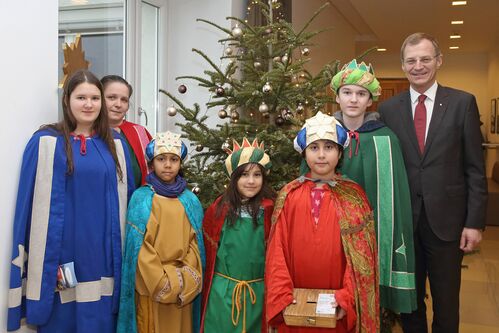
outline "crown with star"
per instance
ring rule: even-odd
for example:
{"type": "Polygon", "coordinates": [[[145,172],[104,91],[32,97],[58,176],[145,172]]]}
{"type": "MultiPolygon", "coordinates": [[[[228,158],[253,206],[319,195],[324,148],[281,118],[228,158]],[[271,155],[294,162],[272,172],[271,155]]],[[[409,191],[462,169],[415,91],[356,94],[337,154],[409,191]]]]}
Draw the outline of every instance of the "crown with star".
{"type": "Polygon", "coordinates": [[[181,135],[168,131],[161,133],[157,133],[154,139],[146,146],[145,153],[146,158],[148,162],[152,161],[155,157],[162,154],[169,153],[179,156],[183,161],[186,157],[188,152],[186,145],[181,141],[181,135]]]}
{"type": "Polygon", "coordinates": [[[324,114],[320,110],[316,115],[306,120],[302,128],[298,133],[294,140],[294,147],[300,154],[305,150],[307,146],[316,141],[321,140],[329,140],[338,144],[344,148],[348,146],[349,142],[349,137],[347,132],[344,127],[335,119],[337,118],[324,114]]]}
{"type": "Polygon", "coordinates": [[[264,150],[264,146],[263,142],[259,144],[256,137],[251,144],[248,139],[244,137],[240,145],[236,140],[233,140],[233,150],[227,149],[228,154],[229,154],[225,161],[225,167],[227,172],[230,176],[233,172],[238,167],[247,163],[256,163],[261,165],[265,169],[270,170],[271,164],[270,157],[266,154],[264,150]]]}

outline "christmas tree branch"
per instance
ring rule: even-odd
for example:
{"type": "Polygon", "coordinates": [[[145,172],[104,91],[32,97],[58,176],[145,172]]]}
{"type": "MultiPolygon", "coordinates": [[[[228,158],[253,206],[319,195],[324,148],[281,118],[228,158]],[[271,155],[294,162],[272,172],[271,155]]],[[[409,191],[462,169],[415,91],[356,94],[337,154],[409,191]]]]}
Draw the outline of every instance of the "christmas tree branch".
{"type": "Polygon", "coordinates": [[[192,51],[199,54],[200,55],[212,66],[215,70],[216,71],[222,76],[224,76],[223,72],[222,72],[216,64],[205,54],[201,51],[197,49],[193,48],[192,51]]]}
{"type": "Polygon", "coordinates": [[[214,86],[213,85],[212,81],[210,81],[206,79],[200,77],[194,76],[179,76],[175,78],[176,80],[185,79],[190,79],[198,81],[204,84],[203,85],[203,86],[208,87],[214,86]]]}

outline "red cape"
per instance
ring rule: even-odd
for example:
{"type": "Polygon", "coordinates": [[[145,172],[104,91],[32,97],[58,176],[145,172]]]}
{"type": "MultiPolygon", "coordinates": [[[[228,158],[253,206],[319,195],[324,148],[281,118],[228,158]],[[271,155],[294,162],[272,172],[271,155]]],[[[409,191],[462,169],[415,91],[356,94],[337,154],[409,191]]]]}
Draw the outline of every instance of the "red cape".
{"type": "MultiPolygon", "coordinates": [[[[347,331],[371,333],[379,331],[379,302],[377,252],[373,216],[366,195],[359,185],[351,181],[340,179],[334,185],[330,186],[330,199],[334,205],[337,220],[339,224],[344,255],[346,260],[345,277],[349,282],[354,304],[342,304],[342,300],[347,298],[340,294],[344,290],[339,290],[337,294],[337,300],[340,306],[346,309],[354,309],[356,315],[345,318],[350,321],[347,325],[347,331]]],[[[267,256],[265,281],[266,285],[266,316],[272,325],[278,325],[286,331],[286,327],[278,318],[287,305],[291,303],[293,299],[294,282],[288,270],[288,264],[292,262],[293,251],[298,251],[299,247],[290,248],[286,236],[286,229],[278,231],[286,220],[281,215],[287,202],[288,194],[298,191],[305,186],[306,180],[299,178],[286,185],[281,191],[276,201],[272,219],[272,226],[267,256]]],[[[316,281],[317,271],[316,275],[312,274],[311,281],[316,281]]],[[[287,226],[293,227],[293,221],[288,221],[287,226]]],[[[295,198],[295,205],[299,205],[299,198],[295,198]]],[[[300,329],[289,328],[290,331],[300,331],[300,329]]],[[[318,286],[307,288],[324,288],[318,286]]],[[[302,200],[310,200],[308,197],[302,200]]]]}
{"type": "MultiPolygon", "coordinates": [[[[206,266],[203,284],[202,301],[201,310],[202,312],[200,333],[204,333],[204,322],[207,304],[213,277],[216,257],[222,228],[224,224],[227,211],[227,207],[225,207],[217,219],[216,214],[217,206],[222,197],[218,197],[215,201],[205,212],[203,223],[203,232],[206,255],[206,266]]],[[[271,220],[274,204],[272,200],[268,199],[263,199],[261,205],[264,209],[264,233],[265,241],[266,243],[270,232],[271,220]]],[[[267,329],[265,317],[265,303],[262,314],[262,333],[267,332],[267,329]]]]}
{"type": "Polygon", "coordinates": [[[145,177],[147,176],[148,172],[147,162],[145,158],[145,149],[148,143],[151,141],[152,137],[145,127],[124,120],[122,124],[119,127],[129,143],[130,144],[139,164],[140,169],[142,177],[141,181],[141,185],[145,185],[145,177]]]}

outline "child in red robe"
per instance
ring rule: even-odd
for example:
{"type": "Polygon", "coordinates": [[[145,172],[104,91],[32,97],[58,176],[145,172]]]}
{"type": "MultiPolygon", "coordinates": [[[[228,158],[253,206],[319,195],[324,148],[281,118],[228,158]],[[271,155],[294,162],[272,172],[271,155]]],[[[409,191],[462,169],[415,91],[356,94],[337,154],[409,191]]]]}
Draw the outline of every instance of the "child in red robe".
{"type": "Polygon", "coordinates": [[[376,242],[372,211],[365,194],[359,185],[338,175],[336,169],[344,149],[348,144],[348,136],[346,131],[336,119],[318,112],[317,115],[307,120],[295,139],[295,149],[302,154],[311,172],[287,184],[281,191],[276,201],[266,259],[266,316],[270,325],[278,328],[278,332],[375,332],[379,330],[379,302],[376,242]],[[335,328],[328,329],[287,326],[283,318],[284,309],[293,302],[293,288],[318,289],[335,289],[337,322],[335,328]]]}

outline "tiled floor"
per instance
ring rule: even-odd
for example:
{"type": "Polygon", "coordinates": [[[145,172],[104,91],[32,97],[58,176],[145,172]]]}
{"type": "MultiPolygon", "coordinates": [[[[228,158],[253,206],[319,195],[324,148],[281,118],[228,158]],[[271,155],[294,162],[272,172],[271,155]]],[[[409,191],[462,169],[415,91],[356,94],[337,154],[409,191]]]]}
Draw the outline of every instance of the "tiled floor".
{"type": "MultiPolygon", "coordinates": [[[[488,226],[485,232],[478,252],[464,257],[463,264],[461,291],[460,304],[460,333],[499,333],[499,227],[488,226]]],[[[431,300],[427,301],[428,309],[429,326],[431,327],[431,300]]]]}
{"type": "Polygon", "coordinates": [[[462,270],[461,300],[461,318],[460,333],[499,333],[499,227],[488,226],[483,235],[483,239],[480,245],[480,251],[472,255],[465,256],[463,264],[468,266],[462,270]]]}

